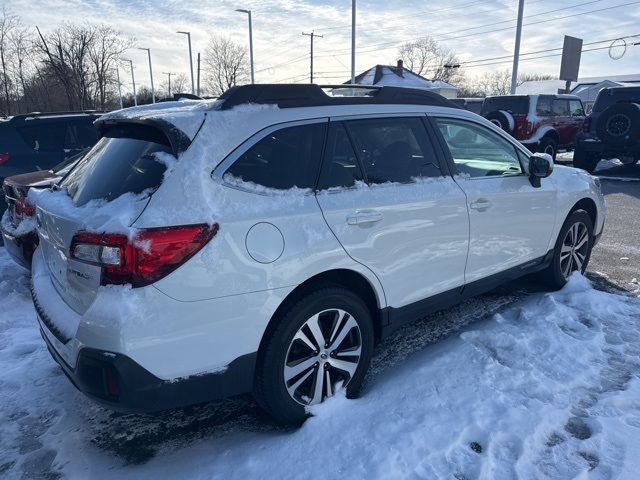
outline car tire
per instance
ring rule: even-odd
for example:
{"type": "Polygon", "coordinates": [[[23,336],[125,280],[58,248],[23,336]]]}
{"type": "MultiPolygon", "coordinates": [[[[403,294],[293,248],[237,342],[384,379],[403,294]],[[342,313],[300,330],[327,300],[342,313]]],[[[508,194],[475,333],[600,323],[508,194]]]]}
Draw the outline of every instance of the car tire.
{"type": "Polygon", "coordinates": [[[541,139],[541,140],[538,146],[537,151],[541,153],[547,153],[551,156],[554,161],[556,160],[557,148],[557,143],[552,137],[546,136],[541,139]]]}
{"type": "Polygon", "coordinates": [[[320,398],[320,402],[333,393],[337,382],[342,381],[348,398],[352,398],[358,394],[371,360],[374,343],[374,332],[371,312],[363,300],[349,290],[337,286],[321,288],[307,295],[289,307],[276,320],[276,324],[265,340],[260,352],[255,376],[254,395],[259,405],[280,422],[287,424],[300,424],[308,415],[308,405],[318,403],[315,399],[320,398]],[[325,340],[325,345],[318,345],[319,335],[325,340]],[[335,367],[346,365],[349,372],[335,367]]]}
{"type": "Polygon", "coordinates": [[[589,173],[593,173],[600,160],[599,155],[593,152],[588,152],[578,146],[574,152],[573,161],[573,166],[576,168],[581,168],[589,173]]]}
{"type": "Polygon", "coordinates": [[[599,138],[606,144],[617,146],[629,146],[634,145],[640,141],[640,104],[634,103],[617,103],[609,107],[599,116],[596,127],[596,131],[599,138]]]}
{"type": "Polygon", "coordinates": [[[487,114],[485,117],[489,121],[503,130],[508,133],[512,133],[515,126],[515,122],[512,115],[508,112],[503,110],[497,110],[487,114]]]}
{"type": "Polygon", "coordinates": [[[542,282],[552,289],[556,290],[563,287],[572,273],[579,269],[581,273],[585,271],[589,261],[592,247],[594,243],[593,230],[593,222],[585,210],[579,209],[571,212],[565,221],[559,233],[554,249],[553,257],[549,266],[539,274],[542,282]],[[573,248],[576,244],[580,248],[573,248]],[[582,236],[586,233],[586,238],[582,236]],[[582,244],[583,240],[587,243],[582,244]]]}

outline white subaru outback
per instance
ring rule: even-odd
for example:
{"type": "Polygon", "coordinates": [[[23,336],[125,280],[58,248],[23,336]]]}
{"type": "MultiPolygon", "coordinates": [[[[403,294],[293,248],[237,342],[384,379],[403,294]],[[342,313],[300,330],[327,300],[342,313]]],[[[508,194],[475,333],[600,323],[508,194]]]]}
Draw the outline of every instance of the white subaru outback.
{"type": "Polygon", "coordinates": [[[317,85],[251,85],[233,88],[216,101],[175,102],[125,110],[102,117],[97,123],[103,138],[53,191],[33,192],[40,246],[33,259],[32,293],[42,334],[53,356],[77,388],[95,400],[122,411],[153,411],[248,392],[277,419],[290,423],[304,419],[309,405],[317,404],[343,386],[349,396],[357,394],[377,342],[404,323],[528,273],[538,272],[551,288],[560,288],[574,271],[585,271],[592,248],[603,230],[605,206],[598,181],[582,170],[553,165],[548,156],[532,155],[523,146],[488,121],[430,92],[390,87],[358,91],[342,88],[328,93],[317,85]]]}

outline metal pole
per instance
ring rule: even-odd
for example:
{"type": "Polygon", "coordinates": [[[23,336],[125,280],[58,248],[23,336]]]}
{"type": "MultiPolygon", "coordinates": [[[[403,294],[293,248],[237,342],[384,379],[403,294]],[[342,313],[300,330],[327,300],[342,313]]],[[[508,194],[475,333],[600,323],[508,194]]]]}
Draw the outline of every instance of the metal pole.
{"type": "Polygon", "coordinates": [[[312,31],[310,34],[302,32],[303,37],[304,36],[309,36],[310,38],[310,83],[313,83],[313,58],[314,52],[313,48],[314,42],[314,37],[324,38],[323,37],[323,35],[318,35],[316,34],[312,31]]]}
{"type": "Polygon", "coordinates": [[[355,84],[355,47],[356,25],[356,0],[352,0],[352,24],[351,53],[351,84],[355,84]]]}
{"type": "Polygon", "coordinates": [[[197,95],[200,96],[200,85],[201,61],[201,57],[200,52],[198,52],[197,57],[197,95]]]}
{"type": "Polygon", "coordinates": [[[119,68],[116,66],[117,79],[118,85],[119,99],[120,109],[123,109],[123,101],[122,97],[121,84],[119,74],[119,68]]]}
{"type": "Polygon", "coordinates": [[[151,58],[150,49],[147,49],[148,55],[149,66],[150,76],[151,85],[152,99],[152,103],[155,103],[155,94],[153,78],[152,65],[151,58]]]}
{"type": "Polygon", "coordinates": [[[137,100],[135,83],[134,72],[132,60],[128,60],[130,64],[131,73],[133,89],[134,103],[135,107],[136,106],[138,105],[137,100]]]}
{"type": "Polygon", "coordinates": [[[252,33],[252,15],[251,10],[243,9],[235,9],[236,12],[246,13],[248,15],[249,31],[249,36],[250,58],[250,76],[251,84],[255,83],[254,70],[253,46],[252,33]]]}
{"type": "Polygon", "coordinates": [[[522,28],[523,18],[524,0],[519,0],[517,23],[515,43],[513,63],[511,85],[510,92],[513,96],[516,92],[518,73],[518,67],[519,59],[522,28]]]}
{"type": "Polygon", "coordinates": [[[187,35],[188,39],[189,55],[190,69],[191,77],[192,91],[191,93],[195,95],[195,83],[194,78],[193,63],[192,54],[191,39],[190,32],[180,31],[176,32],[178,33],[187,35]]]}

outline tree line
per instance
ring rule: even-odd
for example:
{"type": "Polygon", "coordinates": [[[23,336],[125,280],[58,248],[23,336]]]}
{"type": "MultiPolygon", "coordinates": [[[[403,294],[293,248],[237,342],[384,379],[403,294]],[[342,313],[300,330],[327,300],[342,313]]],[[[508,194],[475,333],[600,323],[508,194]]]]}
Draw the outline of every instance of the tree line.
{"type": "MultiPolygon", "coordinates": [[[[3,7],[0,14],[0,117],[35,111],[113,110],[120,107],[118,68],[122,76],[121,83],[129,83],[130,67],[122,58],[126,51],[136,46],[135,38],[127,36],[110,26],[84,23],[80,25],[66,22],[46,34],[38,28],[28,29],[22,23],[20,18],[3,7]]],[[[511,75],[508,70],[487,72],[477,76],[469,75],[455,52],[442,46],[429,36],[402,45],[397,53],[406,68],[429,79],[443,80],[457,86],[461,97],[479,97],[509,93],[511,75]]],[[[248,82],[249,61],[247,49],[225,37],[212,35],[204,53],[201,92],[206,95],[217,96],[232,86],[248,82]]],[[[155,93],[157,98],[169,97],[173,93],[189,92],[191,86],[185,74],[172,75],[170,80],[160,73],[162,79],[155,93]]],[[[152,103],[151,88],[138,86],[136,98],[138,104],[152,103]]],[[[519,81],[553,79],[553,75],[533,75],[525,73],[519,76],[519,81]]],[[[133,93],[126,93],[121,99],[125,108],[134,104],[133,93]]]]}

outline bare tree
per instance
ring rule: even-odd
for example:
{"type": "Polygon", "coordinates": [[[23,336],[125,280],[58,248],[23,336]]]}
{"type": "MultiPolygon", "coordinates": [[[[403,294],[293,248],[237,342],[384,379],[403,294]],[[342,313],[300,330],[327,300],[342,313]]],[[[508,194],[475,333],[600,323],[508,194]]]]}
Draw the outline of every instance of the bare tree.
{"type": "Polygon", "coordinates": [[[93,40],[89,47],[89,58],[93,68],[93,72],[95,76],[97,104],[101,110],[105,110],[106,106],[108,89],[116,83],[114,72],[117,67],[119,59],[124,52],[135,45],[135,40],[131,38],[122,37],[120,33],[111,27],[104,25],[93,27],[94,33],[93,40]]]}
{"type": "Polygon", "coordinates": [[[238,84],[246,83],[248,76],[247,48],[234,43],[231,39],[224,37],[212,35],[205,52],[204,64],[205,64],[207,86],[211,90],[214,95],[220,95],[228,89],[238,84]]]}
{"type": "Polygon", "coordinates": [[[2,69],[2,85],[5,103],[5,115],[11,115],[11,102],[9,90],[11,83],[8,69],[8,65],[12,60],[11,37],[16,29],[20,27],[20,22],[19,18],[10,12],[3,6],[0,15],[0,65],[2,69]]]}
{"type": "Polygon", "coordinates": [[[431,37],[427,36],[417,40],[405,43],[399,48],[398,53],[399,57],[403,60],[405,66],[414,73],[424,76],[430,79],[436,79],[450,82],[458,80],[462,74],[459,67],[460,62],[455,53],[451,50],[443,47],[431,37]]]}
{"type": "MultiPolygon", "coordinates": [[[[460,96],[465,96],[482,97],[490,95],[507,95],[510,93],[511,79],[511,71],[507,69],[501,70],[485,72],[481,75],[474,77],[465,79],[461,84],[461,89],[460,96]]],[[[556,79],[555,75],[545,74],[535,74],[522,72],[518,77],[518,86],[526,81],[534,81],[556,79]]]]}

